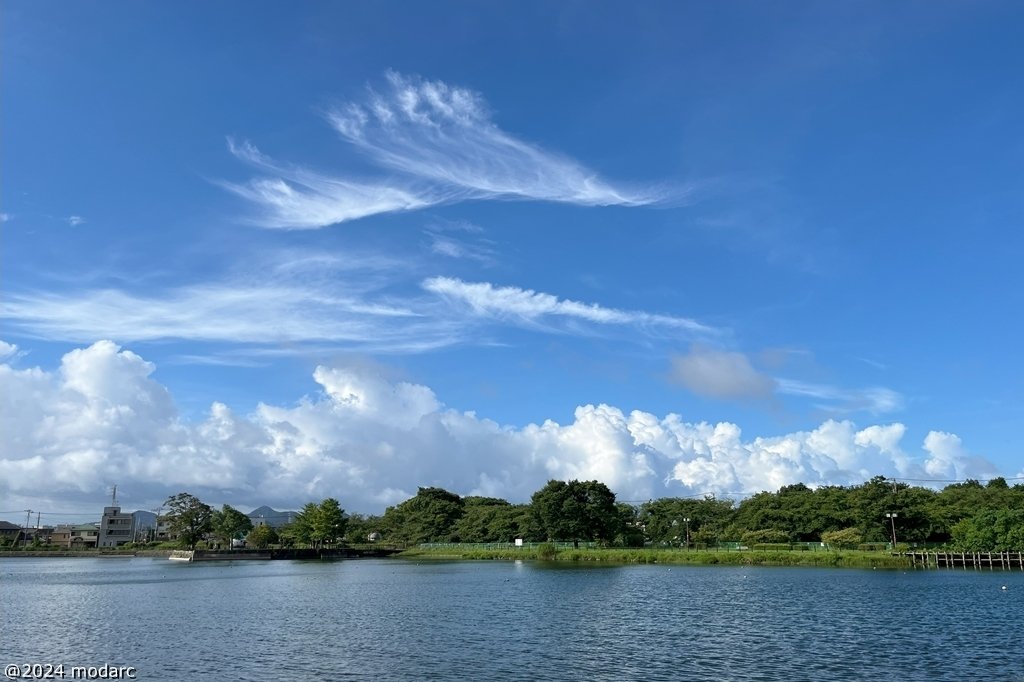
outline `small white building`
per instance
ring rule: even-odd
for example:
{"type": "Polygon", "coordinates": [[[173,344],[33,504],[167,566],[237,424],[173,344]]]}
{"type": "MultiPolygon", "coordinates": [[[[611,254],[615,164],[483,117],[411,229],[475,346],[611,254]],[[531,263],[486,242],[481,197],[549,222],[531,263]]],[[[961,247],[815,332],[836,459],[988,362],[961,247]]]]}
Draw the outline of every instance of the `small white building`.
{"type": "Polygon", "coordinates": [[[114,548],[132,541],[133,537],[133,518],[131,514],[122,513],[119,506],[110,506],[104,508],[101,520],[98,544],[99,548],[114,548]]]}

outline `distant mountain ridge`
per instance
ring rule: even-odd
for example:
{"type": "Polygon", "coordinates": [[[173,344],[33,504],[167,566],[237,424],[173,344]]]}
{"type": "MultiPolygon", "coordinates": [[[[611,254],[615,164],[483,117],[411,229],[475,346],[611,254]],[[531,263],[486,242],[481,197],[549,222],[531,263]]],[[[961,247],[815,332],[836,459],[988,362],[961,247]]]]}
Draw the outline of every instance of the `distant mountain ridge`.
{"type": "Polygon", "coordinates": [[[155,528],[156,526],[157,515],[150,511],[140,510],[138,511],[132,512],[133,524],[136,529],[147,528],[155,528]]]}
{"type": "Polygon", "coordinates": [[[284,525],[293,521],[298,512],[289,510],[281,511],[276,510],[268,506],[264,505],[257,508],[247,515],[254,525],[267,525],[276,528],[284,525]]]}

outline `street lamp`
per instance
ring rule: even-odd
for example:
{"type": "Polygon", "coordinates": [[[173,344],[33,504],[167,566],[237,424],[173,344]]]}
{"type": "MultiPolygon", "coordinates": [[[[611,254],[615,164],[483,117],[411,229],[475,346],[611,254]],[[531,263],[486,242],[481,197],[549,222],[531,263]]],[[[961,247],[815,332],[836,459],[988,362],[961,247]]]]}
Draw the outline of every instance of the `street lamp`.
{"type": "Polygon", "coordinates": [[[691,519],[689,517],[685,517],[683,520],[686,525],[686,548],[689,549],[689,524],[691,519]]]}
{"type": "Polygon", "coordinates": [[[885,513],[886,518],[890,519],[892,531],[892,548],[895,552],[896,546],[896,537],[895,520],[899,514],[894,512],[892,513],[885,513]]]}

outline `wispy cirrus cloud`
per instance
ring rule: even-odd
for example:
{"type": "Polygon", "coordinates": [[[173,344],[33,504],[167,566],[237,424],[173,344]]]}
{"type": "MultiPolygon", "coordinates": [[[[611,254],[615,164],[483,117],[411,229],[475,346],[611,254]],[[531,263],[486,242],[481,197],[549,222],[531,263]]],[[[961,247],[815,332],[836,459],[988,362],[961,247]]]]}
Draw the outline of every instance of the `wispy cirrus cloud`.
{"type": "Polygon", "coordinates": [[[524,141],[500,129],[492,120],[487,104],[479,93],[439,81],[429,81],[389,71],[386,75],[389,88],[384,94],[372,90],[368,102],[348,104],[328,111],[328,120],[339,134],[382,166],[441,184],[460,188],[476,198],[517,198],[553,201],[595,206],[621,205],[636,206],[654,203],[668,197],[668,192],[642,188],[631,188],[604,180],[596,172],[569,158],[524,141]]]}
{"type": "Polygon", "coordinates": [[[545,318],[563,318],[605,325],[629,325],[668,328],[703,334],[715,334],[717,330],[689,318],[655,314],[641,311],[623,310],[559,298],[551,294],[510,286],[496,286],[489,282],[469,283],[456,278],[444,277],[433,277],[422,281],[422,288],[466,307],[477,316],[506,320],[521,320],[527,322],[538,322],[545,318]]]}
{"type": "Polygon", "coordinates": [[[213,364],[238,363],[241,356],[256,357],[262,353],[299,354],[337,350],[388,353],[418,353],[458,344],[490,344],[503,327],[526,327],[541,333],[564,333],[591,336],[627,326],[636,342],[685,336],[716,336],[720,331],[691,319],[580,302],[533,290],[441,277],[420,280],[417,263],[373,253],[338,255],[287,250],[265,259],[254,259],[245,271],[233,272],[198,282],[160,287],[135,285],[131,288],[81,286],[71,291],[10,291],[0,303],[0,315],[8,329],[26,336],[79,343],[99,338],[115,338],[124,343],[181,340],[224,345],[203,354],[183,353],[174,361],[213,364]]]}
{"type": "Polygon", "coordinates": [[[904,398],[900,393],[885,387],[871,387],[855,389],[847,389],[790,379],[781,378],[777,380],[779,392],[788,395],[807,397],[823,401],[817,406],[826,411],[842,413],[863,410],[875,415],[898,411],[904,407],[904,398]]]}
{"type": "Polygon", "coordinates": [[[431,337],[439,333],[434,324],[419,320],[419,316],[408,309],[366,300],[357,295],[278,283],[214,282],[173,288],[149,294],[138,294],[116,289],[97,289],[74,294],[22,293],[10,294],[2,307],[11,327],[46,338],[78,341],[108,336],[131,342],[176,339],[249,344],[288,343],[324,340],[384,349],[391,339],[405,344],[411,332],[431,337]]]}
{"type": "Polygon", "coordinates": [[[268,173],[268,177],[253,179],[243,184],[226,182],[219,183],[223,187],[260,207],[262,211],[254,220],[262,226],[298,229],[318,228],[381,213],[415,210],[451,200],[455,195],[430,188],[417,189],[396,184],[362,182],[324,175],[301,167],[276,163],[248,142],[239,142],[229,139],[228,144],[232,154],[268,173]]]}
{"type": "Polygon", "coordinates": [[[471,223],[463,221],[434,221],[425,228],[424,233],[430,240],[429,248],[432,253],[449,258],[471,260],[486,266],[494,265],[497,260],[493,242],[483,237],[483,228],[471,223]]]}
{"type": "Polygon", "coordinates": [[[461,339],[457,323],[429,313],[417,299],[402,298],[386,292],[401,276],[408,277],[409,264],[374,254],[339,256],[288,251],[254,263],[252,271],[230,273],[201,282],[152,289],[82,288],[72,291],[10,291],[0,303],[0,313],[8,328],[28,335],[55,340],[79,342],[112,337],[124,342],[187,340],[259,347],[286,346],[292,354],[311,344],[330,344],[336,347],[380,352],[419,351],[449,345],[461,339]]]}
{"type": "Polygon", "coordinates": [[[377,178],[357,178],[319,173],[299,166],[276,163],[250,143],[228,141],[233,155],[259,168],[267,175],[242,183],[220,182],[225,188],[260,207],[256,222],[264,226],[298,229],[317,228],[384,213],[414,210],[463,200],[510,199],[550,201],[589,206],[640,206],[685,198],[687,189],[614,184],[579,162],[525,141],[497,127],[481,95],[468,89],[390,72],[386,73],[387,88],[383,93],[371,89],[365,99],[334,107],[325,114],[330,125],[346,140],[388,174],[377,178]]]}

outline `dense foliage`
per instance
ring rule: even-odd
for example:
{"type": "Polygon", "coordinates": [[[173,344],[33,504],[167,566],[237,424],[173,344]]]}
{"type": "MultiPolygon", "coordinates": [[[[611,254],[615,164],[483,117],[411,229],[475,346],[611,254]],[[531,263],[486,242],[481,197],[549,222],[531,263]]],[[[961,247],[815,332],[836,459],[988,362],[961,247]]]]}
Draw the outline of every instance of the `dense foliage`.
{"type": "Polygon", "coordinates": [[[245,538],[247,533],[252,530],[253,525],[249,517],[226,503],[221,510],[213,512],[211,525],[214,533],[223,542],[225,547],[231,549],[233,541],[245,538]]]}
{"type": "Polygon", "coordinates": [[[196,497],[186,492],[182,492],[167,499],[164,505],[168,510],[166,515],[171,531],[178,539],[179,544],[183,547],[194,549],[199,541],[208,533],[213,530],[213,508],[202,502],[196,497]]]}
{"type": "Polygon", "coordinates": [[[343,538],[346,532],[347,520],[338,500],[333,498],[327,498],[318,504],[313,502],[307,503],[296,516],[293,522],[281,529],[281,535],[289,539],[293,544],[320,547],[337,542],[343,538]]]}
{"type": "MultiPolygon", "coordinates": [[[[293,524],[278,530],[283,544],[321,546],[338,541],[361,543],[378,540],[388,544],[451,543],[508,543],[519,537],[527,542],[595,542],[602,546],[714,548],[722,543],[763,548],[788,548],[791,543],[825,543],[833,548],[887,547],[895,534],[898,545],[941,544],[964,551],[1024,550],[1024,484],[1009,486],[1004,479],[995,479],[984,485],[975,480],[949,485],[940,491],[876,477],[860,485],[811,488],[803,484],[787,485],[775,492],[760,492],[737,503],[709,495],[701,498],[663,498],[634,505],[615,500],[615,494],[599,481],[550,481],[525,504],[513,504],[497,498],[458,495],[438,487],[419,488],[415,496],[386,510],[383,516],[345,515],[336,498],[306,505],[293,524]]],[[[230,507],[215,513],[192,496],[183,493],[167,501],[178,524],[193,545],[220,518],[215,530],[222,538],[238,534],[225,526],[230,507]]],[[[258,527],[249,533],[249,544],[262,547],[279,541],[258,527]]]]}
{"type": "Polygon", "coordinates": [[[737,503],[709,495],[701,498],[662,498],[635,505],[615,501],[614,494],[598,481],[551,481],[532,496],[530,504],[516,505],[496,498],[460,497],[438,488],[421,488],[417,496],[388,510],[382,519],[364,517],[361,521],[380,530],[385,541],[405,543],[436,542],[510,542],[517,537],[529,542],[584,540],[624,547],[651,546],[705,548],[728,542],[750,547],[822,541],[836,548],[889,545],[894,533],[900,546],[907,544],[942,544],[964,550],[1024,549],[1024,485],[1009,486],[1004,479],[995,479],[984,485],[976,481],[953,484],[939,491],[877,476],[860,485],[811,488],[803,484],[787,485],[775,492],[760,492],[737,503]]]}

